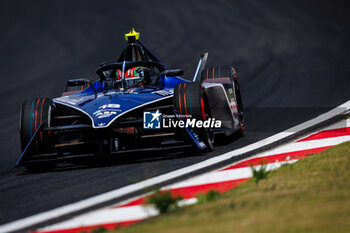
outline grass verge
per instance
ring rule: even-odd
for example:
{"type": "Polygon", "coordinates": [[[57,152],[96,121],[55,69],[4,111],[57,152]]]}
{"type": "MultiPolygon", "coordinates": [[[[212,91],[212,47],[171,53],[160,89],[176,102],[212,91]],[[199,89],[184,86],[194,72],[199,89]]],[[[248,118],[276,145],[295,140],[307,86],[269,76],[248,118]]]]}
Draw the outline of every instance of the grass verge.
{"type": "Polygon", "coordinates": [[[268,178],[257,183],[252,179],[221,195],[213,201],[185,207],[175,213],[164,214],[126,228],[119,229],[117,232],[131,233],[136,232],[150,233],[161,232],[175,233],[184,232],[198,233],[213,232],[252,232],[256,233],[287,232],[349,232],[350,226],[350,141],[327,150],[315,156],[310,156],[291,165],[284,166],[277,170],[270,172],[268,178]]]}
{"type": "Polygon", "coordinates": [[[157,191],[149,197],[147,199],[147,204],[153,205],[161,214],[167,213],[171,211],[177,210],[179,208],[178,204],[183,198],[180,196],[175,196],[169,191],[162,192],[158,190],[159,191],[157,191]]]}

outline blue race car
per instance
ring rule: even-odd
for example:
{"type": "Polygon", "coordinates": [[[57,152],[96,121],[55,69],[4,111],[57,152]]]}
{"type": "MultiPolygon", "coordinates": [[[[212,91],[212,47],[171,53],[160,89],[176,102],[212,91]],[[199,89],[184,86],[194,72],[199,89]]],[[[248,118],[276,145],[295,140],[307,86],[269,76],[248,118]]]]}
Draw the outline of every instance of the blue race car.
{"type": "Polygon", "coordinates": [[[102,64],[96,71],[99,79],[93,83],[88,79],[78,79],[68,80],[62,96],[53,99],[45,98],[36,98],[24,101],[21,112],[20,121],[20,133],[22,153],[15,166],[25,165],[28,170],[38,170],[54,168],[58,162],[65,162],[86,161],[92,158],[115,157],[120,154],[161,151],[177,151],[181,149],[196,148],[200,150],[213,150],[214,135],[220,133],[230,135],[236,132],[244,134],[244,121],[242,101],[236,72],[232,66],[205,68],[208,53],[202,55],[192,81],[181,78],[183,69],[170,70],[153,55],[139,40],[139,34],[133,30],[125,36],[127,44],[116,63],[102,64]]]}

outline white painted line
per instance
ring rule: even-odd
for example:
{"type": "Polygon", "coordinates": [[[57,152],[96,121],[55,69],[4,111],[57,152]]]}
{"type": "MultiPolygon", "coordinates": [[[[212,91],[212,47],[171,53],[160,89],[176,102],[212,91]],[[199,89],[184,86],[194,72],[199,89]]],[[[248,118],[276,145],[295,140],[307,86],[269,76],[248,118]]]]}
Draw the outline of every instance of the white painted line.
{"type": "Polygon", "coordinates": [[[137,206],[132,206],[120,208],[106,208],[95,211],[75,217],[67,221],[49,226],[41,229],[38,231],[50,231],[58,229],[69,229],[79,227],[98,225],[116,222],[121,222],[137,220],[141,220],[149,217],[158,215],[159,214],[157,210],[150,206],[135,205],[137,206]]]}
{"type": "MultiPolygon", "coordinates": [[[[89,213],[78,216],[64,222],[52,225],[38,230],[39,232],[43,232],[59,230],[78,228],[86,227],[105,224],[123,222],[138,220],[143,220],[150,217],[158,215],[159,213],[155,208],[151,206],[146,206],[139,205],[135,206],[116,208],[106,208],[89,213]]],[[[197,203],[197,198],[190,198],[182,200],[178,203],[179,206],[183,206],[190,205],[197,203]]]]}
{"type": "MultiPolygon", "coordinates": [[[[343,120],[342,120],[323,129],[322,130],[322,131],[338,129],[349,127],[350,127],[350,119],[345,119],[343,120]]],[[[304,137],[299,138],[299,140],[302,139],[309,137],[309,136],[314,134],[320,131],[313,131],[315,132],[310,132],[309,134],[302,136],[304,137]]]]}
{"type": "Polygon", "coordinates": [[[327,127],[322,130],[323,131],[327,130],[338,129],[348,127],[350,127],[350,119],[345,119],[343,120],[338,122],[327,127]]]}
{"type": "MultiPolygon", "coordinates": [[[[221,182],[239,180],[237,179],[251,178],[252,176],[252,172],[251,167],[244,167],[242,168],[237,168],[229,170],[220,171],[212,172],[202,175],[183,181],[174,184],[172,185],[166,186],[161,190],[166,190],[180,188],[190,187],[192,186],[208,184],[221,182]]],[[[266,165],[266,169],[268,170],[272,170],[277,168],[281,166],[282,164],[287,163],[293,163],[297,161],[298,160],[288,160],[290,161],[279,162],[277,161],[273,163],[267,164],[266,165]]],[[[253,167],[260,170],[261,165],[257,165],[253,167]]]]}
{"type": "Polygon", "coordinates": [[[21,219],[0,226],[0,232],[9,232],[18,230],[40,223],[90,207],[114,199],[118,198],[133,192],[157,185],[170,179],[176,178],[223,161],[239,155],[259,148],[278,141],[308,128],[345,112],[350,108],[350,101],[347,102],[328,112],[306,122],[274,135],[270,137],[236,150],[231,151],[224,154],[174,171],[155,177],[133,184],[114,190],[83,200],[54,209],[21,219]]]}
{"type": "Polygon", "coordinates": [[[188,187],[213,183],[229,181],[240,179],[249,178],[252,176],[251,169],[250,167],[243,167],[245,168],[240,168],[229,170],[222,171],[218,172],[213,172],[207,173],[203,175],[197,176],[193,178],[173,184],[173,185],[166,186],[161,190],[166,190],[171,189],[188,187]]]}
{"type": "Polygon", "coordinates": [[[294,152],[303,150],[316,149],[322,147],[333,146],[350,140],[350,136],[340,136],[342,137],[337,137],[307,141],[298,142],[296,143],[283,145],[268,151],[260,153],[256,156],[250,157],[250,159],[252,158],[265,157],[271,155],[286,153],[294,152]]]}

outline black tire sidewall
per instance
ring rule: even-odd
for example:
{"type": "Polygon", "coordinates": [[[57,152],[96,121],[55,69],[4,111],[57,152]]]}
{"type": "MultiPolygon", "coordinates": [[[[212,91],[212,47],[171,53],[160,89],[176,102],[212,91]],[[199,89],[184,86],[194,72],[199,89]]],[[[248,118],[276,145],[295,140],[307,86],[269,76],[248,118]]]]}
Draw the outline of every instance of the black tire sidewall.
{"type": "MultiPolygon", "coordinates": [[[[196,83],[184,83],[175,87],[174,92],[174,106],[178,111],[178,113],[185,115],[191,115],[191,119],[202,120],[208,120],[203,118],[202,107],[202,100],[203,102],[203,106],[207,106],[207,101],[205,95],[204,88],[196,83]]],[[[194,128],[195,132],[197,133],[199,137],[206,145],[208,150],[213,150],[214,145],[214,137],[212,132],[208,129],[203,127],[201,128],[194,128]]],[[[209,111],[208,107],[203,111],[209,111]]],[[[209,116],[210,116],[210,113],[206,112],[209,116]]]]}
{"type": "MultiPolygon", "coordinates": [[[[54,106],[52,100],[48,98],[35,98],[25,100],[22,105],[20,120],[20,136],[22,152],[23,152],[35,132],[35,127],[39,127],[40,123],[48,119],[49,114],[50,106],[54,106]],[[35,118],[35,113],[37,115],[35,118]]],[[[46,133],[42,133],[38,136],[37,143],[42,144],[46,144],[47,140],[46,133]]],[[[30,153],[35,153],[36,151],[34,148],[30,153]]]]}

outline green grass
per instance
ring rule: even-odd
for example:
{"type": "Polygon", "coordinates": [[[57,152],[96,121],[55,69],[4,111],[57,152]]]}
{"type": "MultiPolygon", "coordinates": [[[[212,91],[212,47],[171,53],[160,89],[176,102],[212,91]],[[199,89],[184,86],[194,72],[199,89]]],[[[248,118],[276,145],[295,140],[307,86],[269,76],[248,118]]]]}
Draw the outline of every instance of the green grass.
{"type": "Polygon", "coordinates": [[[144,233],[167,232],[171,233],[188,232],[194,233],[219,232],[257,232],[261,233],[282,232],[337,232],[350,232],[350,141],[325,151],[315,156],[310,156],[295,163],[270,172],[266,179],[260,180],[258,184],[252,179],[229,191],[219,196],[212,201],[182,208],[176,212],[161,215],[132,226],[120,229],[115,232],[135,233],[144,233]]]}
{"type": "Polygon", "coordinates": [[[162,192],[158,190],[159,191],[157,191],[149,197],[147,199],[147,204],[151,205],[159,211],[159,213],[163,213],[161,214],[167,213],[171,211],[177,210],[179,208],[178,204],[183,198],[180,196],[175,196],[169,191],[162,192]]]}
{"type": "Polygon", "coordinates": [[[267,167],[266,163],[265,166],[262,161],[260,168],[259,166],[259,168],[254,168],[254,166],[251,166],[252,173],[253,175],[252,179],[258,184],[260,180],[265,179],[266,179],[269,172],[268,170],[267,172],[267,167]]]}
{"type": "Polygon", "coordinates": [[[213,190],[209,190],[207,193],[203,194],[202,193],[197,196],[198,203],[201,204],[208,202],[211,202],[215,200],[219,197],[220,193],[217,191],[213,190]]]}
{"type": "Polygon", "coordinates": [[[107,229],[103,227],[99,227],[99,228],[94,229],[90,232],[93,233],[106,233],[108,230],[107,229]]]}

